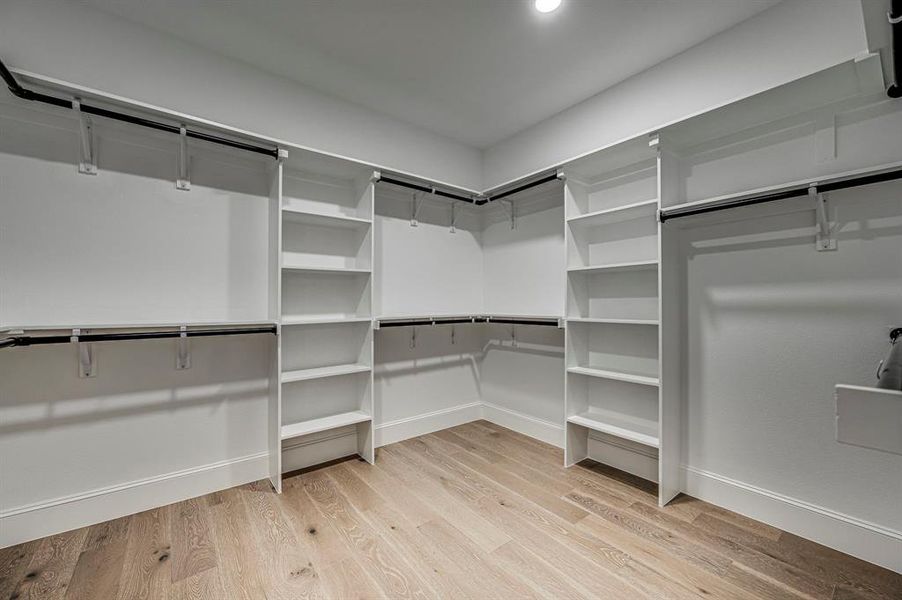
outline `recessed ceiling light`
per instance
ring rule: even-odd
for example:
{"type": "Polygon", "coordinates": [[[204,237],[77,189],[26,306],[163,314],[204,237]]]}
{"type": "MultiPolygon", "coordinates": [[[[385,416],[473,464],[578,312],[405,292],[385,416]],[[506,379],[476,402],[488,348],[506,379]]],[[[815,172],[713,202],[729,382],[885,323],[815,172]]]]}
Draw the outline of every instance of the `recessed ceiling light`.
{"type": "Polygon", "coordinates": [[[562,0],[535,0],[535,7],[539,12],[544,13],[548,13],[553,11],[559,7],[562,0]]]}

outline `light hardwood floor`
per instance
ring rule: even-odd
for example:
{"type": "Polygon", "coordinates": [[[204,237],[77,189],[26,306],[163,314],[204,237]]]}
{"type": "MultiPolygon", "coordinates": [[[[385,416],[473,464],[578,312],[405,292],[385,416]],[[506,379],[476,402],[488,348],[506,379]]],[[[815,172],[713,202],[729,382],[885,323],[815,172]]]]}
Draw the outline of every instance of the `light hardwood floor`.
{"type": "Polygon", "coordinates": [[[376,467],[352,459],[287,478],[282,496],[273,493],[268,483],[252,484],[1,550],[0,555],[0,599],[53,598],[128,599],[187,598],[231,599],[358,598],[559,598],[892,599],[902,599],[902,576],[694,499],[682,496],[662,511],[656,505],[655,485],[592,462],[564,470],[560,450],[482,420],[379,449],[376,467]]]}

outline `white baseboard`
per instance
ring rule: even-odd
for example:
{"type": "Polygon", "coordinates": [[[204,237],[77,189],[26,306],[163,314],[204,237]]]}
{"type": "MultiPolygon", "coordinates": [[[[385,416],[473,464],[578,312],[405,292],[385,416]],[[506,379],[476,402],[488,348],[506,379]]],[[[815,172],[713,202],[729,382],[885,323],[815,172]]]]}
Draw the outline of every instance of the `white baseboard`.
{"type": "Polygon", "coordinates": [[[657,451],[653,448],[647,447],[598,432],[589,432],[588,457],[596,461],[653,482],[658,482],[658,462],[657,451]]]}
{"type": "Polygon", "coordinates": [[[902,573],[902,531],[894,530],[819,506],[716,474],[684,465],[681,469],[683,479],[682,488],[686,493],[692,496],[846,553],[897,572],[902,573]]]}
{"type": "Polygon", "coordinates": [[[481,402],[477,401],[427,413],[376,425],[375,432],[375,446],[379,447],[407,439],[481,419],[481,402]]]}
{"type": "Polygon", "coordinates": [[[155,508],[268,477],[268,451],[255,454],[98,489],[15,508],[0,512],[0,547],[5,547],[155,508]]]}
{"type": "Polygon", "coordinates": [[[482,418],[488,421],[542,441],[560,448],[564,448],[564,430],[562,425],[534,417],[527,414],[491,403],[482,402],[482,418]]]}
{"type": "Polygon", "coordinates": [[[282,446],[282,473],[288,473],[337,459],[357,454],[358,450],[357,425],[353,425],[316,433],[284,442],[282,446]]]}

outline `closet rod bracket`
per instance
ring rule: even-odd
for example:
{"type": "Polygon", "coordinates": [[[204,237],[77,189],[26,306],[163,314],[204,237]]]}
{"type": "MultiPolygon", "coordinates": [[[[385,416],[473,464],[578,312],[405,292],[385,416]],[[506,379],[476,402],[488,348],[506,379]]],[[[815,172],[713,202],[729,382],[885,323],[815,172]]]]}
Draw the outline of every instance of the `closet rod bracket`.
{"type": "Polygon", "coordinates": [[[91,378],[96,377],[96,362],[93,344],[80,341],[81,329],[76,328],[72,330],[70,340],[71,342],[77,345],[79,365],[79,378],[91,378]]]}
{"type": "Polygon", "coordinates": [[[90,175],[97,175],[97,167],[96,163],[93,124],[91,118],[81,110],[81,101],[77,98],[72,101],[72,108],[77,112],[79,121],[80,150],[79,173],[90,175]]]}
{"type": "Polygon", "coordinates": [[[823,193],[819,192],[815,183],[808,188],[808,196],[813,199],[815,206],[815,212],[817,223],[816,246],[816,251],[826,251],[837,250],[836,240],[829,222],[826,201],[823,193]]]}
{"type": "Polygon", "coordinates": [[[177,340],[176,369],[181,370],[189,369],[191,365],[190,342],[187,335],[187,326],[182,325],[179,329],[180,333],[179,337],[177,340]]]}
{"type": "Polygon", "coordinates": [[[189,160],[187,141],[187,129],[185,125],[181,125],[179,131],[179,168],[178,177],[176,183],[176,189],[186,191],[191,189],[189,170],[189,160]]]}
{"type": "MultiPolygon", "coordinates": [[[[419,194],[418,192],[414,192],[412,196],[412,207],[410,225],[412,227],[418,227],[418,215],[422,206],[424,201],[424,197],[419,194]]],[[[434,188],[431,188],[431,193],[434,194],[434,188]]]]}

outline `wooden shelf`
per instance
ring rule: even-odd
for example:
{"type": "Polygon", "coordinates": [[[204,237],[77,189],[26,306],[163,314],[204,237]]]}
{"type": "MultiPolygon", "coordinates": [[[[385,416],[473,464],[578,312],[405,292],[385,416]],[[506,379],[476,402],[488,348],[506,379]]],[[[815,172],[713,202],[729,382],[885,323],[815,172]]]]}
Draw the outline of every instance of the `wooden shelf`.
{"type": "Polygon", "coordinates": [[[600,409],[593,410],[569,417],[568,422],[610,435],[656,448],[659,448],[659,435],[657,422],[626,414],[600,409]]]}
{"type": "Polygon", "coordinates": [[[627,319],[605,318],[567,318],[566,322],[583,323],[608,324],[621,325],[634,325],[659,326],[659,320],[641,319],[627,319]]]}
{"type": "Polygon", "coordinates": [[[597,211],[569,218],[567,222],[573,227],[596,227],[641,218],[654,218],[658,207],[658,199],[653,199],[597,211]]]}
{"type": "Polygon", "coordinates": [[[311,434],[341,427],[371,421],[372,416],[362,411],[358,410],[324,417],[281,426],[281,439],[284,440],[311,434]]]}
{"type": "Polygon", "coordinates": [[[363,364],[352,363],[323,367],[286,371],[281,374],[281,381],[283,384],[301,381],[354,374],[367,372],[371,371],[371,367],[363,364]]]}
{"type": "Polygon", "coordinates": [[[316,226],[347,228],[354,228],[367,227],[372,225],[372,220],[349,216],[333,214],[324,214],[282,207],[283,222],[293,223],[316,226]]]}
{"type": "Polygon", "coordinates": [[[283,263],[282,271],[301,272],[330,273],[357,274],[369,274],[373,271],[369,268],[363,269],[359,268],[345,267],[313,266],[312,265],[288,264],[283,263]]]}
{"type": "Polygon", "coordinates": [[[373,321],[371,317],[311,317],[287,316],[282,318],[281,323],[284,326],[316,325],[323,324],[361,323],[373,321]]]}
{"type": "Polygon", "coordinates": [[[568,273],[583,273],[588,274],[608,272],[632,270],[636,270],[653,269],[658,267],[658,260],[649,260],[647,261],[638,261],[589,266],[579,267],[572,267],[568,268],[568,273]]]}
{"type": "Polygon", "coordinates": [[[627,382],[642,385],[652,386],[656,387],[660,385],[660,378],[643,375],[594,368],[577,366],[567,368],[568,373],[572,373],[587,376],[627,382]]]}

